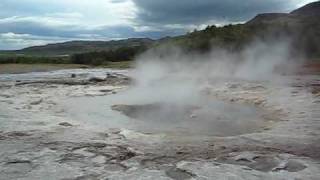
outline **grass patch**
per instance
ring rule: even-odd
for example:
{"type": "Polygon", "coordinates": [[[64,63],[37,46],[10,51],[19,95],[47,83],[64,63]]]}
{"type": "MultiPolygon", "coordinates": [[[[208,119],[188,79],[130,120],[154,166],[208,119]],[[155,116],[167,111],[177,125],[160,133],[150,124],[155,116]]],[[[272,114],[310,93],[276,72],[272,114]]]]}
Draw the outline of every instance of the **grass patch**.
{"type": "Polygon", "coordinates": [[[65,67],[68,64],[76,64],[80,66],[90,66],[97,67],[114,68],[118,68],[122,69],[127,68],[131,68],[133,64],[132,60],[128,61],[124,60],[114,60],[116,61],[107,60],[100,58],[92,57],[84,58],[84,60],[80,62],[74,61],[72,58],[74,57],[66,56],[54,56],[50,57],[42,56],[17,55],[11,54],[13,55],[1,54],[0,55],[0,64],[20,64],[27,65],[25,64],[36,65],[43,64],[54,65],[52,64],[58,65],[60,64],[65,67]]]}
{"type": "Polygon", "coordinates": [[[1,55],[0,56],[0,64],[44,64],[42,63],[49,64],[71,64],[70,58],[68,57],[53,57],[35,56],[17,55],[9,55],[3,54],[1,55]]]}
{"type": "Polygon", "coordinates": [[[134,65],[134,61],[122,61],[118,62],[106,62],[102,65],[98,66],[100,67],[107,68],[122,69],[132,68],[134,65]]]}

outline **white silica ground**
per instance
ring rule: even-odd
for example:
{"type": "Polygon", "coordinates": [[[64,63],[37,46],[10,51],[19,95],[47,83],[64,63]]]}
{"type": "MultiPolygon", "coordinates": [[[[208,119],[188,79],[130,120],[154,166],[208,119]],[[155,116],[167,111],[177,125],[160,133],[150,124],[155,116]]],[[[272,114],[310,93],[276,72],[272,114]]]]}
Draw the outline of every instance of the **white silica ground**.
{"type": "Polygon", "coordinates": [[[62,81],[86,80],[92,77],[104,78],[107,73],[115,75],[130,75],[130,71],[103,69],[76,69],[37,73],[17,74],[0,74],[0,180],[13,179],[31,180],[38,179],[184,179],[318,179],[320,172],[319,160],[320,128],[320,94],[316,87],[320,84],[318,75],[288,76],[279,82],[257,81],[243,81],[232,79],[220,83],[210,82],[202,95],[193,97],[188,94],[186,101],[175,102],[175,98],[139,98],[143,96],[151,97],[151,92],[144,92],[135,97],[130,85],[117,85],[105,83],[77,84],[72,85],[55,82],[62,81]],[[76,78],[72,79],[71,74],[76,74],[76,78]]]}

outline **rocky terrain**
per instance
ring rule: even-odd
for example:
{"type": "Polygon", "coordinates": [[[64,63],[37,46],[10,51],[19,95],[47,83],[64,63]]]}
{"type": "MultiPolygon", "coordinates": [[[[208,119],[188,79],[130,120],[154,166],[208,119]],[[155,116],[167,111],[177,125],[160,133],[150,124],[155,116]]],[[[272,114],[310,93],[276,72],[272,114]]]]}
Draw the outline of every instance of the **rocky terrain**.
{"type": "MultiPolygon", "coordinates": [[[[80,69],[78,70],[66,70],[38,73],[16,74],[4,74],[0,76],[0,180],[19,179],[23,180],[46,179],[76,180],[91,179],[228,179],[318,179],[320,175],[320,120],[320,86],[319,75],[297,75],[283,76],[281,80],[273,81],[250,81],[228,80],[223,82],[211,80],[202,90],[202,95],[209,101],[219,101],[229,104],[236,110],[237,105],[252,107],[263,112],[260,116],[262,123],[253,131],[238,133],[234,135],[224,134],[216,136],[207,133],[189,134],[177,128],[172,128],[167,131],[159,131],[146,132],[138,129],[133,125],[146,122],[133,112],[147,112],[159,109],[159,104],[131,105],[125,102],[113,104],[111,97],[125,96],[132,83],[130,71],[124,70],[96,69],[80,69]],[[79,113],[86,114],[83,120],[71,113],[72,109],[79,113]],[[98,112],[106,114],[97,120],[98,112]],[[123,111],[128,117],[123,116],[123,111]]],[[[190,118],[185,124],[192,123],[195,118],[197,123],[189,126],[181,126],[189,131],[204,123],[201,118],[202,107],[189,106],[183,114],[190,118]]],[[[212,121],[227,120],[232,111],[228,109],[229,113],[215,115],[212,121]]],[[[237,126],[237,122],[226,121],[227,129],[237,126]]]]}

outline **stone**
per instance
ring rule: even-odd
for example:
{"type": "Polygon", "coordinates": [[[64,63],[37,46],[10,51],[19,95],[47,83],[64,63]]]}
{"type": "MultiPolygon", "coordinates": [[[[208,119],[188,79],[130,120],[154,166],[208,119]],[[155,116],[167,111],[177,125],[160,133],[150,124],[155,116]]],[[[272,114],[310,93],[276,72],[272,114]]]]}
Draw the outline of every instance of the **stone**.
{"type": "Polygon", "coordinates": [[[30,105],[39,105],[43,100],[44,99],[39,99],[39,100],[31,102],[30,105]]]}
{"type": "Polygon", "coordinates": [[[102,82],[106,81],[106,79],[95,77],[93,77],[89,79],[89,82],[93,82],[97,83],[98,82],[102,82]]]}
{"type": "Polygon", "coordinates": [[[62,122],[58,124],[61,126],[69,127],[73,126],[73,125],[67,122],[62,122]]]}

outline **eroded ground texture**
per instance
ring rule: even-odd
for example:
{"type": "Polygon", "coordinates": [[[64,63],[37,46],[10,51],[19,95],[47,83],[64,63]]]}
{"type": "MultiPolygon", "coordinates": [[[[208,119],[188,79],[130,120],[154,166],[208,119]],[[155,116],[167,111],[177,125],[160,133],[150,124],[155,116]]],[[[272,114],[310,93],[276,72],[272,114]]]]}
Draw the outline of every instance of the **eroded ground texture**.
{"type": "Polygon", "coordinates": [[[234,109],[215,116],[212,121],[222,121],[216,124],[228,133],[206,133],[207,129],[202,133],[197,127],[206,127],[210,116],[203,115],[203,124],[194,122],[202,117],[200,107],[190,105],[181,117],[186,117],[186,123],[191,122],[191,127],[178,121],[174,123],[182,125],[173,128],[167,124],[150,131],[142,128],[145,120],[136,119],[135,112],[159,109],[157,104],[150,105],[128,106],[122,101],[114,104],[110,98],[126,92],[132,82],[129,72],[104,69],[90,69],[85,70],[67,70],[43,73],[34,73],[14,75],[0,75],[0,180],[20,179],[24,180],[45,179],[49,180],[124,179],[241,179],[245,180],[266,179],[290,179],[294,180],[319,179],[320,175],[320,79],[318,75],[284,76],[282,81],[277,82],[263,81],[242,81],[230,80],[221,82],[212,80],[202,91],[207,100],[231,104],[223,107],[234,109]],[[251,107],[262,112],[249,118],[259,116],[261,123],[251,126],[252,121],[246,121],[250,130],[246,132],[243,128],[232,131],[226,130],[237,126],[236,122],[223,121],[225,119],[230,120],[236,112],[239,105],[251,107]]]}

